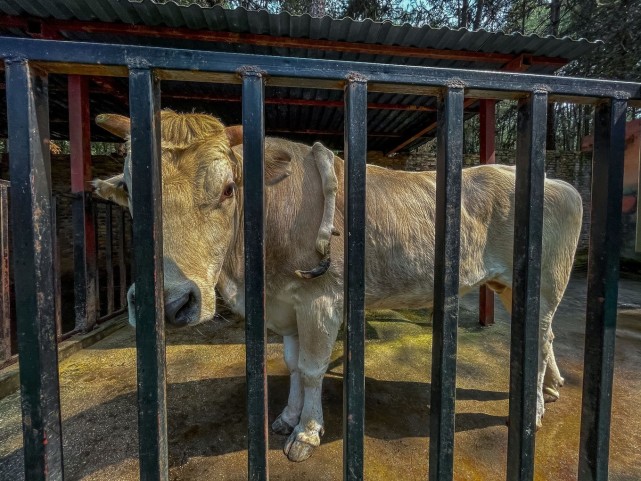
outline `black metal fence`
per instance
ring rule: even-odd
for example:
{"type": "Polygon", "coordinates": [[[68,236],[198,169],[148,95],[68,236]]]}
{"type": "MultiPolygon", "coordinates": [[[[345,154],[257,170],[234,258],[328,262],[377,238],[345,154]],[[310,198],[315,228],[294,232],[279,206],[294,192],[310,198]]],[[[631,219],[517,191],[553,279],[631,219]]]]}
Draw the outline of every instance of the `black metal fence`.
{"type": "MultiPolygon", "coordinates": [[[[126,233],[131,229],[130,216],[126,210],[112,203],[96,198],[90,198],[88,204],[92,212],[95,241],[90,257],[95,260],[92,291],[96,296],[89,304],[93,310],[91,314],[95,322],[90,328],[107,321],[126,311],[126,292],[130,260],[127,253],[130,247],[126,239],[132,237],[126,233]],[[102,277],[104,285],[99,284],[102,277]]],[[[61,231],[67,234],[58,223],[62,214],[71,212],[72,206],[78,195],[68,194],[53,194],[51,202],[51,247],[54,294],[54,316],[57,342],[63,341],[80,332],[86,332],[85,322],[76,315],[80,311],[86,312],[87,299],[78,296],[69,289],[62,289],[61,249],[61,231]]],[[[15,363],[18,359],[16,347],[16,318],[12,314],[12,298],[15,291],[12,281],[13,273],[10,268],[12,262],[9,241],[12,236],[9,208],[11,193],[11,183],[0,179],[0,368],[15,363]]],[[[74,255],[79,254],[84,265],[86,257],[84,246],[74,246],[74,255]]],[[[83,230],[83,224],[71,227],[73,231],[83,230]]]]}
{"type": "Polygon", "coordinates": [[[511,363],[508,480],[525,480],[533,478],[541,237],[543,207],[544,145],[548,101],[596,102],[586,346],[579,480],[607,480],[609,435],[620,235],[620,213],[626,106],[641,103],[641,84],[522,74],[344,62],[130,46],[30,40],[0,39],[0,57],[5,58],[13,191],[14,246],[20,356],[24,356],[21,374],[26,479],[62,479],[62,450],[55,338],[51,244],[51,216],[48,151],[47,73],[129,76],[132,129],[131,146],[134,183],[132,203],[135,261],[140,459],[141,480],[168,480],[161,221],[159,111],[160,80],[169,79],[243,83],[245,230],[246,273],[246,311],[249,444],[249,480],[268,479],[267,447],[264,302],[263,187],[263,91],[267,77],[271,85],[301,86],[312,81],[315,88],[345,89],[346,200],[345,341],[344,422],[344,480],[363,478],[364,388],[364,224],[367,91],[432,94],[439,97],[434,332],[432,369],[429,477],[433,480],[452,480],[454,432],[463,110],[464,98],[519,99],[513,309],[511,363]]]}

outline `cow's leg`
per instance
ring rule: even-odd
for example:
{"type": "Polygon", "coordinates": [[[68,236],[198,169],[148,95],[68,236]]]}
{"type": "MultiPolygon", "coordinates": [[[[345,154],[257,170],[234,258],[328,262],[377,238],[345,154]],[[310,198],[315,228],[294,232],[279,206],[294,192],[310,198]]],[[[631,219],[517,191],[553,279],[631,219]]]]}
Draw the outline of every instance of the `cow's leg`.
{"type": "Polygon", "coordinates": [[[288,435],[293,431],[294,427],[298,424],[303,406],[303,387],[299,367],[298,369],[299,357],[299,340],[298,335],[283,336],[284,352],[284,359],[290,373],[290,388],[288,401],[287,405],[272,425],[272,429],[276,434],[288,435]]]}
{"type": "Polygon", "coordinates": [[[320,439],[324,431],[323,414],[321,400],[322,379],[327,369],[340,324],[341,315],[340,300],[332,297],[319,297],[297,309],[297,320],[300,342],[298,366],[302,382],[304,394],[303,408],[299,422],[285,444],[284,451],[291,461],[302,461],[310,457],[314,450],[320,443],[320,439]]]}
{"type": "MultiPolygon", "coordinates": [[[[553,343],[551,340],[549,351],[547,368],[545,374],[543,386],[543,394],[545,403],[554,402],[559,399],[560,395],[558,389],[563,386],[564,382],[557,365],[553,348],[553,343]]],[[[552,332],[549,336],[553,338],[552,332]]]]}

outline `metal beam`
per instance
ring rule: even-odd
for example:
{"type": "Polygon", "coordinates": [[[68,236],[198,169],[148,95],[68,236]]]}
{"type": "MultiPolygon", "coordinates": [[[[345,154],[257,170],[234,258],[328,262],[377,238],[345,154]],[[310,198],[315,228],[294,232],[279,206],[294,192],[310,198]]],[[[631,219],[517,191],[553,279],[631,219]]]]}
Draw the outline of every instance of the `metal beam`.
{"type": "Polygon", "coordinates": [[[136,187],[132,192],[133,239],[135,268],[135,305],[137,360],[139,444],[140,481],[168,481],[168,451],[166,405],[166,364],[164,318],[163,271],[162,203],[160,144],[160,84],[154,72],[145,68],[131,68],[129,81],[131,124],[136,126],[131,132],[132,181],[136,187]]]}
{"type": "Polygon", "coordinates": [[[18,342],[18,349],[21,358],[29,361],[20,364],[21,403],[23,420],[23,443],[25,479],[32,481],[58,481],[63,479],[61,427],[53,270],[51,204],[51,179],[49,145],[47,76],[32,68],[26,60],[13,60],[6,63],[6,79],[8,88],[7,105],[10,153],[11,207],[14,277],[18,342]]]}
{"type": "Polygon", "coordinates": [[[595,110],[592,176],[587,305],[580,443],[579,448],[579,481],[606,481],[608,477],[608,467],[613,376],[616,331],[619,266],[622,227],[621,212],[625,143],[626,100],[610,99],[599,104],[595,110]]]}
{"type": "Polygon", "coordinates": [[[267,461],[268,443],[267,407],[266,344],[265,309],[264,220],[264,93],[265,78],[261,72],[248,69],[242,73],[243,91],[243,143],[245,155],[243,161],[244,226],[245,272],[251,272],[252,276],[246,276],[245,282],[246,365],[247,379],[248,451],[248,480],[265,481],[269,478],[267,461]]]}
{"type": "Polygon", "coordinates": [[[349,80],[345,88],[345,155],[346,159],[344,177],[345,206],[344,247],[345,256],[344,265],[344,306],[343,310],[344,334],[343,428],[343,481],[363,480],[365,397],[364,359],[365,323],[364,319],[365,283],[365,272],[364,261],[365,257],[366,199],[367,116],[367,82],[363,79],[355,76],[349,80]]]}
{"type": "Polygon", "coordinates": [[[443,96],[439,99],[436,184],[434,291],[430,421],[429,481],[445,481],[453,479],[453,462],[455,419],[457,332],[459,310],[459,281],[461,190],[463,155],[463,125],[464,93],[461,85],[444,88],[443,96]]]}
{"type": "Polygon", "coordinates": [[[511,334],[510,363],[510,384],[507,481],[532,481],[534,473],[534,455],[537,403],[537,377],[539,362],[539,348],[540,274],[541,268],[545,163],[546,118],[548,97],[546,91],[534,91],[530,97],[519,102],[517,121],[516,181],[515,189],[511,334]]]}

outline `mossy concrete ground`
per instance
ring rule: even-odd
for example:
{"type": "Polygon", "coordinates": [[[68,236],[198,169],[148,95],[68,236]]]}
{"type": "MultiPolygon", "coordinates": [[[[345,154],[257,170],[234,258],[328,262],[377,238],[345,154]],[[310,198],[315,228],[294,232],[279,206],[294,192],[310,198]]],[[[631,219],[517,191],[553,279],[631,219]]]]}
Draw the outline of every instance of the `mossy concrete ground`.
{"type": "MultiPolygon", "coordinates": [[[[247,471],[243,324],[222,320],[183,330],[167,332],[168,426],[171,480],[245,480],[247,471]]],[[[365,476],[366,480],[425,480],[428,460],[431,346],[431,322],[425,311],[378,311],[367,314],[366,377],[365,476]]],[[[124,328],[61,363],[61,389],[66,480],[138,480],[134,329],[124,328]]],[[[461,300],[457,381],[455,457],[455,480],[505,480],[509,370],[509,320],[504,310],[497,305],[497,323],[491,328],[480,328],[477,322],[476,296],[470,295],[461,300]]],[[[576,480],[580,421],[585,305],[585,274],[575,276],[554,321],[556,358],[566,380],[559,402],[548,404],[544,424],[536,439],[536,480],[576,480]]],[[[611,481],[641,480],[641,280],[621,280],[615,373],[610,469],[611,481]]],[[[270,480],[342,480],[342,344],[337,344],[322,395],[327,429],[321,445],[309,460],[297,464],[289,462],[281,452],[285,437],[270,434],[270,480]]],[[[17,393],[0,401],[0,480],[23,480],[19,397],[17,393]]],[[[279,337],[268,337],[269,413],[270,423],[286,404],[288,380],[279,337]]]]}

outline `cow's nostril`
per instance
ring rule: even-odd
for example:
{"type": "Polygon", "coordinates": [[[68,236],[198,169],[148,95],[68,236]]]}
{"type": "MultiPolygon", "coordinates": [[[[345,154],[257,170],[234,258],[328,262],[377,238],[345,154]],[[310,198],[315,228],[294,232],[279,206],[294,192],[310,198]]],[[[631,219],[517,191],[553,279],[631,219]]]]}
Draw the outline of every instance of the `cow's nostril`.
{"type": "Polygon", "coordinates": [[[165,306],[165,316],[168,323],[176,325],[182,326],[199,321],[200,307],[199,297],[196,290],[192,288],[188,288],[178,295],[172,298],[168,296],[165,306]]]}
{"type": "Polygon", "coordinates": [[[188,296],[187,302],[176,312],[175,319],[175,324],[180,325],[185,325],[198,320],[197,311],[198,313],[198,301],[196,296],[191,291],[188,296]]]}

